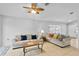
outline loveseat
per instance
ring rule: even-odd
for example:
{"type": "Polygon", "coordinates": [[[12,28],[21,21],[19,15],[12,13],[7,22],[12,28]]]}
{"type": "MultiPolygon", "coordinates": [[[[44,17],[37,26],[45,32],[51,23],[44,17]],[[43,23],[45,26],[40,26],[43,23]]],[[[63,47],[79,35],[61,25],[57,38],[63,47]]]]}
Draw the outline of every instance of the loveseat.
{"type": "Polygon", "coordinates": [[[48,33],[48,35],[46,37],[47,41],[56,45],[62,48],[66,47],[70,45],[70,38],[67,36],[58,34],[52,33],[48,33]]]}

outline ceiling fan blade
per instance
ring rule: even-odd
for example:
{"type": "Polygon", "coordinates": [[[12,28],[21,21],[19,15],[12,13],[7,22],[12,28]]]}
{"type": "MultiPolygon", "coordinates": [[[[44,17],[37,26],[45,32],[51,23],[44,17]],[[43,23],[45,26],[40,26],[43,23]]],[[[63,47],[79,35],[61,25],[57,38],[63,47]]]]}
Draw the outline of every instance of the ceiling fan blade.
{"type": "Polygon", "coordinates": [[[37,7],[36,3],[32,3],[31,7],[32,5],[32,9],[37,7]]]}
{"type": "Polygon", "coordinates": [[[27,9],[31,9],[33,8],[27,7],[22,7],[27,9]]]}
{"type": "Polygon", "coordinates": [[[36,8],[36,10],[41,11],[45,10],[42,8],[36,8]]]}

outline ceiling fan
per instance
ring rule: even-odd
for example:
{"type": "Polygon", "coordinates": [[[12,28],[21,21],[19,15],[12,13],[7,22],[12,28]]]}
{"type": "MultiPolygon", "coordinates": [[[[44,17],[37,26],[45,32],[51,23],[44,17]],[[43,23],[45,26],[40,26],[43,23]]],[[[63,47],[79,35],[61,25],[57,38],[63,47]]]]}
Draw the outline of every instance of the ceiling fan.
{"type": "Polygon", "coordinates": [[[34,13],[38,14],[43,11],[44,11],[44,9],[37,6],[37,3],[33,3],[32,2],[31,7],[28,7],[24,6],[22,7],[29,10],[28,13],[34,13]]]}

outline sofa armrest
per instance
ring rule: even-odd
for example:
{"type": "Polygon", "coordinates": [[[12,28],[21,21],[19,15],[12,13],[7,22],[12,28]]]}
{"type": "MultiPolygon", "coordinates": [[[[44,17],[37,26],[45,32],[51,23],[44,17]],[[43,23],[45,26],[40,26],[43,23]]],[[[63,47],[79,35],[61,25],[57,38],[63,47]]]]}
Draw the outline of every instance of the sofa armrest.
{"type": "Polygon", "coordinates": [[[70,44],[70,38],[64,38],[63,41],[65,43],[70,44]]]}
{"type": "Polygon", "coordinates": [[[63,38],[63,41],[70,41],[70,38],[63,38]]]}
{"type": "Polygon", "coordinates": [[[20,39],[15,39],[16,42],[20,41],[20,39]]]}

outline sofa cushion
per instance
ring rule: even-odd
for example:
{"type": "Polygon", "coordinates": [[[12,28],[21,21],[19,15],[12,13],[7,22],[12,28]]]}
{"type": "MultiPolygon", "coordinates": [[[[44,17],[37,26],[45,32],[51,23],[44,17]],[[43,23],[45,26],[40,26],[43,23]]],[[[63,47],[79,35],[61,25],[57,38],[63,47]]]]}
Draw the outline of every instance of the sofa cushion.
{"type": "Polygon", "coordinates": [[[31,39],[31,35],[30,34],[26,34],[27,38],[27,40],[31,39]]]}
{"type": "Polygon", "coordinates": [[[27,36],[25,35],[21,35],[21,40],[27,40],[27,36]]]}

